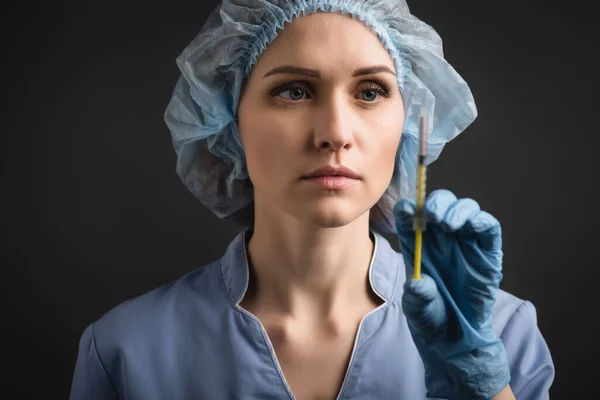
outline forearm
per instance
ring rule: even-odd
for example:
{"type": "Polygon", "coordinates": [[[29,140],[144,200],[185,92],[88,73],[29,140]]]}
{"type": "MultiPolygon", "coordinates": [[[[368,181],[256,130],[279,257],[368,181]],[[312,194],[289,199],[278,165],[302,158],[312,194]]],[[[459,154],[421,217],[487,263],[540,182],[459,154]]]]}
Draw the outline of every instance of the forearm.
{"type": "Polygon", "coordinates": [[[507,385],[504,389],[492,398],[492,400],[516,400],[516,399],[509,385],[507,385]]]}

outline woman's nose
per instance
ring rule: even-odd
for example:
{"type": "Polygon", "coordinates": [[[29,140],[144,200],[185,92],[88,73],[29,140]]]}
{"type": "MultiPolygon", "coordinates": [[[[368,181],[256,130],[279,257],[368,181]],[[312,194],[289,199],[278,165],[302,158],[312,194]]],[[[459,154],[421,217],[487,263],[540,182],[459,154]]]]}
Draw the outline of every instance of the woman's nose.
{"type": "Polygon", "coordinates": [[[343,103],[342,99],[332,99],[326,104],[321,104],[318,108],[314,120],[314,144],[317,149],[322,150],[326,150],[339,151],[343,149],[350,149],[354,143],[354,134],[352,126],[352,118],[350,106],[343,103]]]}

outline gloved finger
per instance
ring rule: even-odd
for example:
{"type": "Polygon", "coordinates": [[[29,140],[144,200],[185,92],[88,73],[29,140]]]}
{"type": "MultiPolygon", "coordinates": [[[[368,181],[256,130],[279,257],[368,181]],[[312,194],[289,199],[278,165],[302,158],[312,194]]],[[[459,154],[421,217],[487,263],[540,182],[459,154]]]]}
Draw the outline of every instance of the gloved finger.
{"type": "Polygon", "coordinates": [[[483,211],[480,211],[471,215],[470,216],[464,227],[467,234],[475,234],[477,237],[477,242],[482,249],[491,252],[499,252],[502,248],[502,232],[500,222],[493,216],[487,212],[483,211]]]}
{"type": "Polygon", "coordinates": [[[411,327],[415,330],[427,341],[439,335],[441,330],[446,327],[447,316],[445,304],[434,280],[426,274],[423,274],[420,280],[407,279],[404,285],[404,292],[402,298],[402,307],[404,312],[411,327]]]}
{"type": "Polygon", "coordinates": [[[424,209],[424,217],[427,222],[432,222],[436,224],[443,220],[444,216],[452,204],[457,201],[456,196],[450,191],[443,189],[439,189],[434,191],[430,194],[425,202],[424,209]]]}
{"type": "Polygon", "coordinates": [[[399,233],[406,232],[413,232],[413,221],[416,208],[415,201],[411,199],[407,198],[403,198],[396,203],[393,210],[397,230],[399,233]]]}
{"type": "Polygon", "coordinates": [[[472,215],[480,211],[480,205],[473,199],[466,198],[464,199],[460,199],[456,201],[449,207],[440,224],[443,230],[450,232],[454,232],[462,228],[472,215]]]}

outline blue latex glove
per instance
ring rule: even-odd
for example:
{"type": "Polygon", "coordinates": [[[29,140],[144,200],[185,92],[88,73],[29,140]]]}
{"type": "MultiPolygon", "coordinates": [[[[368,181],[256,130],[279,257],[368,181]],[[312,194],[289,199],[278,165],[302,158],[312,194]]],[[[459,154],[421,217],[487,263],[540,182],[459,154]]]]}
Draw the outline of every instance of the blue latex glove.
{"type": "Polygon", "coordinates": [[[488,213],[480,210],[479,205],[472,199],[458,199],[448,190],[437,190],[430,194],[425,203],[424,215],[427,226],[423,234],[421,280],[413,280],[415,241],[413,222],[415,211],[415,202],[409,199],[400,200],[394,208],[399,244],[406,266],[407,280],[405,284],[402,305],[412,337],[424,363],[427,396],[451,399],[489,399],[502,390],[510,381],[510,371],[504,346],[493,332],[491,315],[496,293],[502,278],[502,240],[500,223],[488,213]]]}

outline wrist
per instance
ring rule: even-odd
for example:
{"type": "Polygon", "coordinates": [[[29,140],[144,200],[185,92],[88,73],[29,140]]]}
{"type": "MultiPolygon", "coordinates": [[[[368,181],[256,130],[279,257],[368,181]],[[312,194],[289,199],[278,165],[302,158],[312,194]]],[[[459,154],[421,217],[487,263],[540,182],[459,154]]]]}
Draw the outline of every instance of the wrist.
{"type": "Polygon", "coordinates": [[[449,375],[454,377],[455,381],[462,382],[460,386],[456,388],[457,393],[453,393],[452,399],[493,399],[497,394],[501,393],[510,381],[510,372],[507,355],[502,343],[499,339],[497,342],[469,351],[467,354],[463,353],[445,358],[446,370],[449,375]]]}
{"type": "Polygon", "coordinates": [[[509,385],[508,385],[492,398],[492,400],[516,400],[516,399],[509,385]]]}

